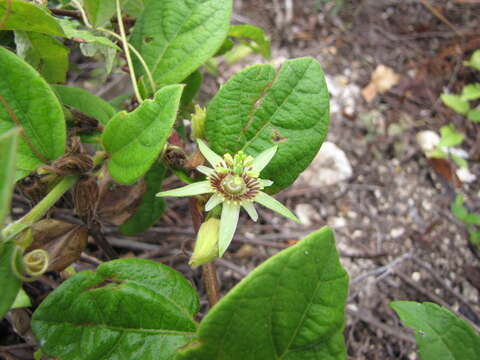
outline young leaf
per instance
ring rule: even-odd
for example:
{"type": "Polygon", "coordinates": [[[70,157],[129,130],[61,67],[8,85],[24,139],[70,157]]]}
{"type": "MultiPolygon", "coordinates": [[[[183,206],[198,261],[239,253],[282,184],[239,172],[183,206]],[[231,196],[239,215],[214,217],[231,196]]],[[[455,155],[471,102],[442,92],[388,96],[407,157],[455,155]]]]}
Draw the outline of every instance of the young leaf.
{"type": "Polygon", "coordinates": [[[469,111],[467,115],[468,119],[473,122],[480,122],[480,108],[476,109],[474,109],[469,111]]]}
{"type": "Polygon", "coordinates": [[[110,157],[108,161],[108,170],[113,179],[122,184],[132,184],[146,173],[162,150],[170,133],[175,120],[182,92],[183,85],[172,85],[160,89],[153,100],[148,99],[131,113],[120,112],[111,119],[105,128],[102,138],[103,145],[110,157]]]}
{"type": "Polygon", "coordinates": [[[17,55],[26,61],[31,65],[50,83],[54,83],[65,82],[69,64],[68,59],[69,49],[62,45],[59,41],[48,35],[33,32],[15,31],[15,40],[17,47],[17,55]]]}
{"type": "Polygon", "coordinates": [[[80,88],[61,85],[53,85],[52,87],[57,94],[60,100],[63,104],[74,108],[81,112],[98,120],[101,124],[106,125],[109,120],[114,116],[116,112],[113,106],[101,98],[85,90],[80,88]]]}
{"type": "Polygon", "coordinates": [[[206,135],[213,150],[221,155],[227,152],[232,154],[242,150],[250,155],[254,156],[278,143],[278,150],[274,158],[262,172],[262,178],[270,179],[275,182],[267,191],[277,192],[293,183],[298,176],[310,163],[319,150],[327,131],[329,116],[328,92],[323,73],[318,62],[310,57],[286,61],[278,73],[269,65],[255,65],[236,74],[223,86],[208,106],[206,124],[206,135]]]}
{"type": "MultiPolygon", "coordinates": [[[[184,79],[214,54],[222,44],[227,34],[231,15],[232,0],[164,0],[162,1],[150,1],[145,4],[145,8],[135,25],[131,38],[131,43],[143,56],[157,84],[165,85],[179,82],[184,79]]],[[[144,70],[138,60],[134,59],[135,72],[139,75],[145,74],[144,70]]]]}
{"type": "Polygon", "coordinates": [[[420,356],[422,360],[435,360],[439,359],[460,360],[477,360],[480,353],[480,335],[474,331],[470,325],[462,319],[457,317],[447,309],[443,308],[436,304],[427,302],[421,303],[409,301],[395,301],[390,304],[405,325],[415,329],[415,334],[420,356]]]}
{"type": "Polygon", "coordinates": [[[180,350],[176,360],[208,360],[227,359],[231,360],[282,359],[300,360],[309,359],[325,359],[338,360],[346,358],[343,335],[345,302],[348,290],[348,275],[340,264],[332,231],[328,228],[324,228],[308,236],[299,243],[267,260],[244,279],[212,308],[200,324],[197,341],[180,350]]]}
{"type": "Polygon", "coordinates": [[[457,131],[456,130],[453,124],[450,125],[444,126],[443,125],[440,129],[441,138],[439,143],[438,146],[441,147],[453,147],[462,143],[464,139],[465,135],[457,131]]]}
{"type": "Polygon", "coordinates": [[[187,280],[181,275],[165,265],[142,259],[125,259],[107,262],[99,266],[96,272],[84,271],[72,276],[47,297],[34,313],[32,319],[32,329],[45,355],[66,360],[131,359],[154,360],[170,360],[175,350],[184,345],[195,336],[196,324],[193,317],[198,310],[199,304],[195,291],[187,280]]]}
{"type": "Polygon", "coordinates": [[[0,229],[3,229],[4,220],[9,211],[15,176],[15,164],[17,147],[19,134],[18,129],[13,129],[3,134],[0,134],[0,154],[3,154],[0,158],[0,229]]]}
{"type": "Polygon", "coordinates": [[[0,30],[20,30],[43,33],[58,36],[63,36],[65,35],[61,27],[57,22],[56,19],[47,12],[32,3],[20,0],[0,0],[0,30]]]}
{"type": "Polygon", "coordinates": [[[476,50],[473,54],[470,60],[464,62],[464,65],[467,66],[471,67],[479,71],[480,71],[480,50],[476,50]]]}
{"type": "Polygon", "coordinates": [[[480,83],[472,83],[474,84],[469,84],[464,87],[461,95],[462,99],[467,100],[475,100],[480,99],[480,83]]]}
{"type": "Polygon", "coordinates": [[[5,241],[0,238],[0,288],[2,292],[0,299],[0,321],[13,304],[21,286],[21,282],[14,274],[12,270],[12,258],[15,253],[15,245],[14,241],[5,241]]]}
{"type": "Polygon", "coordinates": [[[464,202],[464,198],[462,194],[457,194],[455,200],[450,207],[452,212],[456,218],[465,223],[469,225],[475,225],[480,226],[480,215],[475,213],[471,213],[463,206],[464,202]]]}
{"type": "Polygon", "coordinates": [[[461,96],[452,94],[442,94],[440,98],[445,105],[452,109],[456,112],[463,115],[467,114],[470,109],[470,106],[467,100],[463,99],[461,96]]]}
{"type": "Polygon", "coordinates": [[[155,163],[146,174],[144,178],[147,186],[147,190],[143,196],[139,207],[134,215],[126,222],[119,227],[120,232],[126,235],[134,235],[148,230],[162,215],[165,209],[165,200],[154,195],[160,191],[161,191],[162,183],[165,176],[166,170],[164,166],[158,163],[155,163]]]}
{"type": "Polygon", "coordinates": [[[20,288],[14,301],[11,307],[12,309],[28,307],[32,306],[31,301],[27,293],[21,288],[20,288]]]}
{"type": "Polygon", "coordinates": [[[90,43],[94,43],[99,45],[103,45],[109,47],[118,51],[120,51],[119,47],[109,39],[103,36],[96,35],[94,31],[89,29],[90,30],[84,30],[78,29],[79,24],[78,24],[66,19],[60,19],[59,22],[66,35],[67,38],[72,39],[70,38],[80,39],[86,42],[90,43]]]}
{"type": "Polygon", "coordinates": [[[22,127],[22,136],[17,153],[17,177],[27,174],[44,161],[54,160],[64,154],[66,135],[65,122],[62,107],[52,90],[42,77],[29,65],[8,50],[0,47],[0,96],[0,134],[16,126],[22,127]]]}
{"type": "Polygon", "coordinates": [[[228,34],[228,36],[243,39],[251,39],[254,43],[248,45],[256,52],[260,54],[267,59],[270,59],[271,57],[270,41],[266,37],[263,29],[252,25],[235,25],[230,27],[228,34]]]}

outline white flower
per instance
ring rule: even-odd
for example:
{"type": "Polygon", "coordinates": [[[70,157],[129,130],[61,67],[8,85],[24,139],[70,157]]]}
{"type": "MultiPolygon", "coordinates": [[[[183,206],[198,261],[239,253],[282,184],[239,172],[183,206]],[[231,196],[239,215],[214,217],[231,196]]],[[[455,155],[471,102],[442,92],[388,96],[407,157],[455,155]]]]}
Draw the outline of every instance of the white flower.
{"type": "Polygon", "coordinates": [[[177,197],[192,196],[209,193],[213,194],[205,205],[205,211],[209,211],[222,203],[222,208],[219,231],[219,239],[218,248],[219,256],[223,255],[232,240],[238,221],[240,208],[243,207],[255,222],[259,218],[253,202],[256,202],[296,222],[300,223],[297,217],[288,209],[278,201],[261,190],[273,184],[271,180],[260,179],[259,174],[271,160],[277,151],[277,145],[264,151],[254,158],[240,151],[233,157],[229,154],[225,154],[223,158],[211,150],[202,140],[198,139],[197,143],[201,152],[213,168],[198,165],[197,170],[207,176],[207,180],[194,183],[181,188],[158,193],[157,196],[164,197],[170,196],[177,197]]]}

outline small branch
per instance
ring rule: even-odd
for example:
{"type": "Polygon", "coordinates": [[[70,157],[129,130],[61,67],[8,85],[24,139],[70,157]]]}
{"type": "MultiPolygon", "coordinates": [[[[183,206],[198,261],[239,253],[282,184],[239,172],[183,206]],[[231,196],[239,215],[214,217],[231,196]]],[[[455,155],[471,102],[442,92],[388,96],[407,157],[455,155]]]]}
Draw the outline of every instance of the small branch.
{"type": "Polygon", "coordinates": [[[59,16],[64,16],[74,18],[80,20],[82,20],[82,15],[80,11],[72,10],[61,9],[53,8],[49,8],[49,11],[53,14],[59,16]]]}
{"type": "Polygon", "coordinates": [[[102,231],[99,223],[95,221],[89,224],[89,234],[94,238],[95,242],[99,247],[105,254],[109,260],[118,259],[118,255],[106,238],[102,231]]]}

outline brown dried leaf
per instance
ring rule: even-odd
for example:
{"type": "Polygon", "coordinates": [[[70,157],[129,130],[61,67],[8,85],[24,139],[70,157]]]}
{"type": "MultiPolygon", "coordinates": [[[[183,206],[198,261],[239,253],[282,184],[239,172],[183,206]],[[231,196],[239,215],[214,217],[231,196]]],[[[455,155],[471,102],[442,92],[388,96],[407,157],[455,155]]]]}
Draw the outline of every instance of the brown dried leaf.
{"type": "Polygon", "coordinates": [[[463,186],[461,181],[456,174],[456,173],[450,162],[448,160],[440,158],[428,158],[428,162],[435,172],[444,179],[451,185],[454,187],[459,186],[463,186]]]}
{"type": "Polygon", "coordinates": [[[394,72],[394,70],[390,68],[383,65],[378,65],[374,72],[372,74],[370,83],[362,90],[362,94],[364,98],[367,102],[371,102],[379,93],[382,93],[388,90],[399,82],[400,76],[394,72]]]}

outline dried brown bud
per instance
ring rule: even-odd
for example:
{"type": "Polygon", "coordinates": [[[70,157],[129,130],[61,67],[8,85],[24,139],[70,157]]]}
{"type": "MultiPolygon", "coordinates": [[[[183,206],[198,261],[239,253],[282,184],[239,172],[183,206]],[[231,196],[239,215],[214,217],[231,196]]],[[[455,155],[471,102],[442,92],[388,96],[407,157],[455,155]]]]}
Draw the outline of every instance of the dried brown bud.
{"type": "Polygon", "coordinates": [[[62,221],[50,219],[40,221],[33,225],[33,241],[27,251],[32,251],[36,249],[42,249],[48,252],[49,262],[48,271],[62,271],[76,261],[77,261],[87,245],[88,235],[88,230],[85,226],[73,224],[62,221]]]}
{"type": "Polygon", "coordinates": [[[75,186],[73,192],[73,196],[75,213],[84,220],[87,224],[94,219],[97,205],[99,197],[99,190],[96,178],[91,176],[87,176],[79,180],[75,186]]]}
{"type": "Polygon", "coordinates": [[[79,137],[71,137],[70,139],[69,148],[66,154],[53,162],[52,166],[52,170],[56,173],[63,176],[70,175],[79,175],[87,173],[93,169],[93,161],[90,156],[88,156],[84,150],[79,137]]]}
{"type": "Polygon", "coordinates": [[[167,145],[167,147],[163,155],[163,160],[165,161],[166,165],[173,169],[180,169],[184,168],[186,160],[186,155],[184,150],[180,147],[171,145],[167,145]]]}
{"type": "Polygon", "coordinates": [[[99,200],[97,208],[97,215],[101,220],[117,226],[122,224],[126,221],[134,214],[140,203],[142,197],[146,189],[146,185],[143,179],[131,186],[116,184],[107,174],[99,184],[99,200]]]}
{"type": "Polygon", "coordinates": [[[48,184],[42,181],[40,176],[36,174],[32,174],[17,182],[17,187],[24,197],[31,201],[34,204],[38,203],[42,199],[44,198],[48,191],[48,184]]]}

